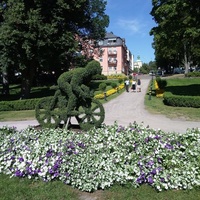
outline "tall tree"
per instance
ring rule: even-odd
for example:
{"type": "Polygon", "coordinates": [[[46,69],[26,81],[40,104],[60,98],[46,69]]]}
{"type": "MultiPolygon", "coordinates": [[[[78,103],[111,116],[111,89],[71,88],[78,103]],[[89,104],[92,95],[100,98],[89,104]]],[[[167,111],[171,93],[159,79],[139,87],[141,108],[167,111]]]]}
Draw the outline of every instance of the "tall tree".
{"type": "Polygon", "coordinates": [[[92,38],[96,40],[103,38],[105,34],[105,29],[109,23],[109,19],[105,12],[106,1],[102,0],[72,0],[68,1],[62,0],[4,0],[6,1],[0,1],[0,63],[1,71],[7,72],[16,70],[22,73],[22,86],[21,93],[25,99],[29,96],[33,80],[38,72],[48,70],[59,72],[62,69],[67,70],[72,56],[78,47],[78,41],[76,41],[76,35],[92,38]]]}
{"type": "Polygon", "coordinates": [[[173,63],[178,63],[183,62],[187,73],[190,64],[200,59],[199,49],[199,43],[196,42],[200,39],[200,26],[199,22],[200,10],[200,4],[198,1],[190,0],[152,0],[153,7],[151,13],[155,21],[159,26],[152,28],[150,34],[154,36],[154,45],[156,57],[157,60],[166,60],[173,63]]]}

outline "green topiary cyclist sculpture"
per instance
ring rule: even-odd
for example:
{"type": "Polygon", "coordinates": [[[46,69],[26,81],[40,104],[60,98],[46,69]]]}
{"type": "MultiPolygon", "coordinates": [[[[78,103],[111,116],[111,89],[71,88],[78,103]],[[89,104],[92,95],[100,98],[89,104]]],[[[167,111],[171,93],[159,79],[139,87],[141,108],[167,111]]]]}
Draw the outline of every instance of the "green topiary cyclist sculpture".
{"type": "Polygon", "coordinates": [[[93,93],[90,89],[89,85],[91,81],[93,75],[101,74],[101,67],[98,61],[90,61],[85,68],[76,68],[73,70],[61,74],[57,81],[58,87],[53,97],[46,97],[41,99],[36,106],[36,118],[42,127],[55,128],[59,127],[63,123],[65,127],[68,127],[71,117],[75,117],[79,125],[82,130],[88,130],[93,127],[99,128],[104,120],[105,116],[105,112],[103,107],[101,103],[97,100],[93,98],[93,93]]]}

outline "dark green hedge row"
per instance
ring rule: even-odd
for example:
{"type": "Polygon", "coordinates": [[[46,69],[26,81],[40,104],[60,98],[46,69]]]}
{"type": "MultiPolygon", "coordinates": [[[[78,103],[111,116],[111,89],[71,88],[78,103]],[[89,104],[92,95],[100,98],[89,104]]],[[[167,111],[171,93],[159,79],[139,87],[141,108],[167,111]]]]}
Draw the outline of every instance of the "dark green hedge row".
{"type": "Polygon", "coordinates": [[[195,72],[190,72],[184,75],[187,77],[200,77],[200,72],[198,71],[193,71],[195,72]]]}
{"type": "Polygon", "coordinates": [[[39,100],[40,99],[25,99],[27,100],[23,100],[7,101],[0,101],[0,111],[11,111],[28,110],[34,110],[36,105],[39,100]]]}
{"type": "Polygon", "coordinates": [[[160,77],[156,77],[156,81],[158,85],[159,90],[160,89],[164,89],[167,85],[167,80],[165,79],[161,79],[160,77]]]}
{"type": "Polygon", "coordinates": [[[165,99],[163,100],[166,105],[168,105],[176,107],[189,107],[200,108],[200,96],[186,96],[178,95],[174,95],[170,92],[165,92],[163,98],[165,99]]]}

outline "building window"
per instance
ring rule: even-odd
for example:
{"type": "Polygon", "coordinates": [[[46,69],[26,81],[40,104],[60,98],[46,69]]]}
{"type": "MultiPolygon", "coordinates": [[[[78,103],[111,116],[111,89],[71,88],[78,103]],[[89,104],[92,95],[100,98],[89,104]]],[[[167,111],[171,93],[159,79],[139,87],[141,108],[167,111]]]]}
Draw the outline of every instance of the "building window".
{"type": "Polygon", "coordinates": [[[99,59],[99,62],[103,62],[103,58],[101,56],[99,59]]]}
{"type": "Polygon", "coordinates": [[[108,48],[108,54],[117,54],[117,51],[115,47],[112,47],[108,48]]]}
{"type": "Polygon", "coordinates": [[[108,39],[108,45],[111,45],[116,43],[116,38],[111,38],[113,39],[108,39]]]}
{"type": "Polygon", "coordinates": [[[109,71],[113,71],[112,72],[117,70],[117,67],[115,66],[109,66],[109,71]]]}

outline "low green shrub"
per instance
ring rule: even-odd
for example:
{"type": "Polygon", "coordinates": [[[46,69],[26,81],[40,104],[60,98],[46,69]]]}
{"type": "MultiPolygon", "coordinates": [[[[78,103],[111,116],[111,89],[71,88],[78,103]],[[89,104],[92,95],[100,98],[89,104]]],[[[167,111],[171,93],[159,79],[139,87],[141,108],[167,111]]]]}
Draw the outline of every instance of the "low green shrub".
{"type": "Polygon", "coordinates": [[[156,81],[158,85],[159,90],[160,89],[164,89],[167,85],[167,83],[166,79],[161,79],[160,77],[156,77],[156,81]]]}
{"type": "Polygon", "coordinates": [[[198,96],[188,96],[178,95],[174,95],[170,92],[165,92],[163,96],[164,100],[162,101],[167,105],[168,105],[176,107],[187,107],[200,108],[200,97],[198,96]]]}
{"type": "Polygon", "coordinates": [[[0,111],[11,111],[28,110],[34,110],[36,105],[39,100],[39,98],[37,99],[27,99],[23,100],[7,101],[0,101],[0,111]]]}
{"type": "Polygon", "coordinates": [[[99,86],[99,90],[104,91],[105,91],[107,86],[106,83],[101,83],[99,86]]]}
{"type": "Polygon", "coordinates": [[[185,77],[200,77],[200,72],[198,71],[193,71],[195,72],[190,72],[186,74],[185,73],[185,77]]]}
{"type": "Polygon", "coordinates": [[[123,80],[124,82],[123,78],[119,78],[121,79],[118,79],[119,84],[122,84],[123,80]]]}
{"type": "Polygon", "coordinates": [[[117,83],[116,82],[112,82],[111,85],[112,88],[116,88],[117,87],[117,83]]]}
{"type": "Polygon", "coordinates": [[[92,80],[107,80],[107,76],[106,76],[102,74],[101,75],[97,74],[97,75],[92,76],[92,80]]]}

